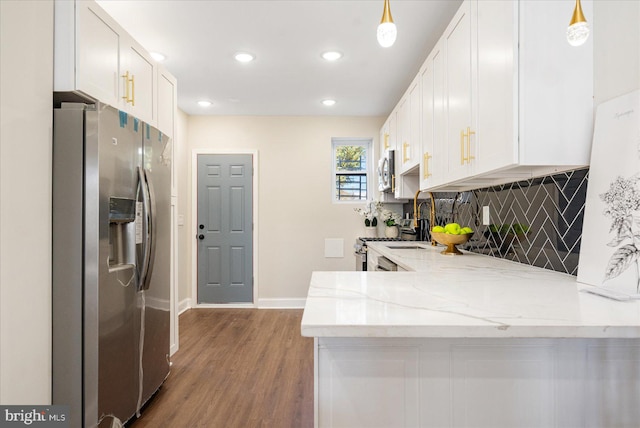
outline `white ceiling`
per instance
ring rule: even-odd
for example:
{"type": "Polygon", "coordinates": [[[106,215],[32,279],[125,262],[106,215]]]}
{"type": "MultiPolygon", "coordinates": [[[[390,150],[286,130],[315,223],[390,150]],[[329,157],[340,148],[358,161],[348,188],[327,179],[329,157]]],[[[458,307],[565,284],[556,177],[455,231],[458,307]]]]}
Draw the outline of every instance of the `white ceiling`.
{"type": "Polygon", "coordinates": [[[463,0],[391,0],[391,11],[398,30],[398,37],[394,46],[382,49],[376,41],[376,29],[382,14],[383,0],[288,0],[233,0],[98,0],[99,4],[148,50],[162,52],[168,57],[163,65],[178,79],[178,107],[190,115],[290,115],[387,116],[398,101],[463,0]],[[256,54],[256,60],[246,64],[239,63],[232,57],[238,50],[256,54]],[[341,60],[331,63],[320,58],[325,50],[337,50],[345,54],[341,60]],[[338,102],[332,108],[322,105],[321,100],[331,97],[338,102]],[[213,105],[207,108],[199,107],[196,102],[202,99],[212,100],[213,105]]]}

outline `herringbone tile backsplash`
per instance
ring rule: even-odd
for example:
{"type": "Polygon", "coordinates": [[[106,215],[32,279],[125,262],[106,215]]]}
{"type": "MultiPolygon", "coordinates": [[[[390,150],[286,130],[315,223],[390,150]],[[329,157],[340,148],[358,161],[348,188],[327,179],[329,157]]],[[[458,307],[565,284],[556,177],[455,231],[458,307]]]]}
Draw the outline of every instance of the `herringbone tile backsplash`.
{"type": "MultiPolygon", "coordinates": [[[[472,251],[566,273],[577,275],[588,174],[588,168],[525,181],[460,193],[435,193],[436,201],[436,223],[440,224],[455,221],[464,226],[469,225],[476,231],[473,237],[463,248],[472,251]],[[491,227],[482,225],[482,211],[485,206],[489,206],[491,227]]],[[[423,210],[423,215],[429,213],[423,210]]]]}

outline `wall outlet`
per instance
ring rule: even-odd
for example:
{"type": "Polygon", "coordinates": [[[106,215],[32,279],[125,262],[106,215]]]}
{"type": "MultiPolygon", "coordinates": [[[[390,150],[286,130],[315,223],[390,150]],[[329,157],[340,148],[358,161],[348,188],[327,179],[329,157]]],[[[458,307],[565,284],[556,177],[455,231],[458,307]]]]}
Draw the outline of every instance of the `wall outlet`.
{"type": "Polygon", "coordinates": [[[490,217],[490,207],[488,206],[483,206],[482,215],[482,224],[485,225],[489,225],[491,224],[490,217]]]}

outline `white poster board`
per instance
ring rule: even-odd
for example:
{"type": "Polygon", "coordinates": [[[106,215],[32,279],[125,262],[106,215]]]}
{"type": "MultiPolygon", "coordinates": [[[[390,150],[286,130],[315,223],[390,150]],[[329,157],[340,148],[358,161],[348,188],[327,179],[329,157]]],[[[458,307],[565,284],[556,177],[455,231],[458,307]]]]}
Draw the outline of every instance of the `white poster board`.
{"type": "Polygon", "coordinates": [[[640,91],[635,91],[599,105],[597,109],[593,142],[577,281],[594,286],[586,290],[621,300],[640,297],[640,91]]]}

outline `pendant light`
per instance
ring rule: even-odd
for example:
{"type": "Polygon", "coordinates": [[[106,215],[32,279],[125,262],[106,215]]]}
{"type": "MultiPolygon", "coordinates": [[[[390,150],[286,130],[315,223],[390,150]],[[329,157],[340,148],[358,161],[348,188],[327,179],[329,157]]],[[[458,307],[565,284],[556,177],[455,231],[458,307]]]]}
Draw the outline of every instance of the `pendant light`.
{"type": "Polygon", "coordinates": [[[390,10],[389,0],[384,0],[384,8],[382,18],[380,23],[377,29],[377,39],[379,44],[383,47],[389,47],[393,45],[396,39],[397,35],[397,31],[396,26],[393,21],[390,10]]]}
{"type": "Polygon", "coordinates": [[[580,0],[576,0],[576,3],[571,21],[567,31],[567,39],[570,45],[575,46],[579,46],[585,43],[589,35],[590,29],[582,11],[580,0]]]}

